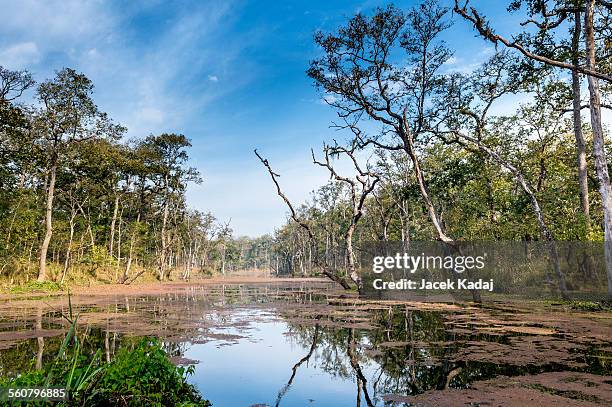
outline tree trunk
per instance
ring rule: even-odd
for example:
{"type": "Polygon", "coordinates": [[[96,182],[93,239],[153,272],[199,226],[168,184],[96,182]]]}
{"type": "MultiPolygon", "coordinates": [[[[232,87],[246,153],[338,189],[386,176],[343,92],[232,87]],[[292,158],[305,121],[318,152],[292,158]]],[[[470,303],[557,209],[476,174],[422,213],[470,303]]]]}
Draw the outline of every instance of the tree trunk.
{"type": "MultiPolygon", "coordinates": [[[[590,212],[588,182],[587,171],[587,163],[585,142],[582,129],[581,106],[581,99],[580,78],[578,72],[572,70],[573,115],[573,123],[576,146],[579,186],[581,207],[585,220],[585,224],[588,232],[590,229],[590,212]]],[[[581,31],[581,21],[580,10],[574,13],[575,19],[575,24],[572,41],[572,61],[575,67],[579,65],[579,46],[581,31]]]]}
{"type": "MultiPolygon", "coordinates": [[[[406,133],[403,138],[405,152],[407,152],[413,164],[414,173],[418,183],[422,198],[426,206],[431,221],[438,235],[437,239],[447,244],[453,248],[456,248],[454,240],[445,234],[439,217],[427,190],[423,173],[417,156],[412,137],[408,132],[408,126],[404,119],[404,128],[406,133]]],[[[480,292],[477,290],[471,290],[472,297],[474,302],[478,303],[482,303],[480,292]]]]}
{"type": "Polygon", "coordinates": [[[52,161],[50,169],[50,179],[47,191],[47,195],[45,213],[45,235],[40,248],[38,281],[42,282],[46,280],[46,261],[48,249],[52,235],[52,215],[54,195],[54,191],[56,179],[57,165],[57,157],[54,153],[52,157],[52,161]]]}
{"type": "Polygon", "coordinates": [[[353,234],[356,226],[355,222],[351,222],[345,236],[346,244],[346,253],[347,267],[349,272],[349,276],[356,285],[360,292],[362,288],[362,282],[361,278],[356,271],[355,264],[353,247],[352,240],[353,234]]]}
{"type": "Polygon", "coordinates": [[[166,233],[168,214],[169,210],[168,206],[169,204],[168,181],[168,177],[166,174],[165,181],[165,194],[163,214],[162,222],[161,235],[161,251],[159,261],[159,280],[163,282],[165,274],[167,244],[167,240],[166,233]]]}
{"type": "Polygon", "coordinates": [[[412,138],[410,135],[405,135],[404,140],[404,147],[410,158],[413,164],[413,168],[422,198],[426,207],[431,221],[438,235],[438,240],[447,243],[451,243],[454,241],[444,233],[435,208],[431,200],[425,184],[424,176],[418,159],[412,138]]]}
{"type": "Polygon", "coordinates": [[[71,206],[71,216],[69,221],[70,227],[70,231],[68,245],[66,252],[66,256],[62,275],[61,279],[60,284],[63,284],[70,264],[72,247],[75,226],[74,224],[74,220],[76,216],[76,209],[74,203],[71,206]]]}
{"type": "MultiPolygon", "coordinates": [[[[132,229],[130,240],[130,244],[128,256],[126,263],[126,265],[122,279],[122,283],[125,283],[128,279],[131,266],[133,259],[133,252],[134,248],[136,231],[132,229]]],[[[139,209],[134,227],[138,227],[140,222],[141,214],[139,209]]]]}
{"type": "MultiPolygon", "coordinates": [[[[604,136],[601,118],[601,104],[599,84],[599,80],[592,76],[587,76],[590,96],[590,109],[591,123],[593,135],[593,149],[595,160],[595,165],[599,183],[599,189],[602,200],[602,206],[604,214],[605,258],[608,287],[608,296],[612,298],[612,192],[608,170],[604,136]]],[[[593,24],[595,4],[595,0],[588,0],[586,4],[585,21],[584,28],[586,47],[586,64],[588,69],[595,69],[595,45],[593,24]]]]}
{"type": "Polygon", "coordinates": [[[114,207],[113,214],[110,227],[110,233],[109,252],[109,256],[112,262],[114,243],[115,225],[117,220],[119,201],[119,195],[116,195],[114,202],[114,207]]]}
{"type": "Polygon", "coordinates": [[[222,245],[222,255],[221,262],[222,260],[221,271],[222,275],[225,276],[225,245],[222,245]]]}

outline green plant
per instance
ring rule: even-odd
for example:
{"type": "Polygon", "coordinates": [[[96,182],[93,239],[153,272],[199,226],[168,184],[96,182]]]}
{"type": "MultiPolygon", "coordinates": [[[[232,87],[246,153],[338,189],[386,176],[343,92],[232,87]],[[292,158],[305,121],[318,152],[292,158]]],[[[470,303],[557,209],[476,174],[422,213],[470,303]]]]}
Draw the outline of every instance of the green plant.
{"type": "Polygon", "coordinates": [[[172,364],[156,338],[144,338],[133,350],[127,349],[122,349],[111,363],[107,365],[91,393],[87,395],[87,400],[94,405],[101,405],[106,399],[114,404],[122,404],[126,401],[129,405],[140,406],[180,406],[190,405],[209,406],[209,402],[202,399],[195,388],[186,381],[187,376],[193,373],[194,367],[178,367],[172,364]]]}
{"type": "Polygon", "coordinates": [[[600,311],[610,309],[606,304],[602,302],[586,301],[571,301],[570,307],[575,310],[586,311],[600,311]]]}
{"type": "MultiPolygon", "coordinates": [[[[187,377],[193,373],[194,366],[184,367],[176,366],[171,363],[158,338],[144,338],[133,347],[120,350],[116,357],[108,363],[102,360],[102,349],[97,349],[91,357],[83,353],[83,346],[77,334],[78,315],[74,316],[69,294],[69,315],[63,317],[70,322],[70,327],[55,358],[41,370],[31,370],[12,380],[0,378],[0,387],[61,387],[66,389],[70,398],[57,404],[61,406],[105,406],[114,405],[137,406],[211,406],[210,402],[203,399],[195,387],[187,382],[187,377]]],[[[16,401],[12,405],[46,405],[43,401],[34,402],[16,401]]]]}
{"type": "Polygon", "coordinates": [[[40,291],[49,292],[59,291],[63,289],[62,285],[58,283],[49,281],[40,282],[36,281],[31,281],[26,284],[14,287],[10,289],[10,293],[24,293],[40,291]]]}

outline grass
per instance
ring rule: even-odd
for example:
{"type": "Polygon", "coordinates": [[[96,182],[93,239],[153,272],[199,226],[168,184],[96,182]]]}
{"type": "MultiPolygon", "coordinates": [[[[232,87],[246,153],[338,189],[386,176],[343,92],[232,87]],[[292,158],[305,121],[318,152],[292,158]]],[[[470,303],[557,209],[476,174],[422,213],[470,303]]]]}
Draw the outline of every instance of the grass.
{"type": "Polygon", "coordinates": [[[35,281],[31,281],[22,285],[15,286],[10,288],[9,292],[17,294],[23,293],[40,292],[55,292],[63,290],[63,286],[56,282],[48,281],[41,282],[35,281]]]}
{"type": "MultiPolygon", "coordinates": [[[[204,399],[193,385],[186,380],[194,371],[194,366],[182,367],[172,364],[158,339],[154,338],[144,338],[132,348],[122,348],[109,363],[102,358],[103,350],[98,348],[92,355],[83,353],[83,345],[77,333],[77,324],[78,316],[73,315],[69,296],[69,315],[63,317],[70,321],[70,326],[57,355],[40,370],[32,369],[13,379],[0,378],[0,387],[39,387],[66,388],[69,398],[54,405],[65,406],[159,406],[206,407],[211,406],[210,402],[204,399]]],[[[11,405],[50,405],[47,401],[14,401],[11,405]]]]}
{"type": "Polygon", "coordinates": [[[586,311],[608,311],[612,310],[611,304],[607,301],[601,301],[597,302],[591,301],[571,301],[569,305],[571,309],[575,310],[586,311]]]}
{"type": "MultiPolygon", "coordinates": [[[[0,293],[7,293],[18,294],[40,292],[52,294],[62,291],[70,287],[86,287],[110,284],[116,284],[123,273],[123,267],[119,268],[112,266],[100,266],[92,272],[91,267],[81,264],[76,264],[71,267],[67,274],[63,284],[59,284],[62,274],[62,267],[56,263],[48,263],[48,281],[42,282],[36,282],[37,275],[36,266],[32,264],[27,268],[14,269],[10,273],[0,274],[0,293]]],[[[134,284],[158,282],[157,271],[151,268],[143,269],[135,264],[130,273],[130,278],[139,275],[134,284]]],[[[193,274],[192,278],[210,277],[214,274],[212,270],[207,269],[193,274]]],[[[172,280],[181,281],[182,269],[173,270],[172,280]]]]}

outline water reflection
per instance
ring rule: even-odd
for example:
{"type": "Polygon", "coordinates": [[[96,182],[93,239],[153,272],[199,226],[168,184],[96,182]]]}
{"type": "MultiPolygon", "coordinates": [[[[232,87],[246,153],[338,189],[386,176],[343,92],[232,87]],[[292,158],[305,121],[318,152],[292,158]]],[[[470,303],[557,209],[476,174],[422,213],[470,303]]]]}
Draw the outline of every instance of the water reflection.
{"type": "MultiPolygon", "coordinates": [[[[464,308],[459,306],[392,303],[364,301],[336,292],[330,285],[226,285],[201,287],[153,296],[74,298],[75,312],[80,312],[84,351],[92,355],[100,348],[109,361],[120,348],[133,346],[142,334],[162,337],[165,348],[178,363],[198,362],[192,380],[216,406],[350,405],[365,406],[408,405],[406,401],[395,401],[391,395],[410,396],[433,390],[468,387],[474,382],[502,375],[508,376],[561,371],[586,372],[601,375],[611,375],[609,329],[596,319],[540,310],[525,311],[510,307],[464,308]]],[[[40,368],[57,352],[66,324],[61,317],[67,306],[62,298],[44,304],[35,301],[9,305],[0,311],[0,374],[11,377],[31,367],[40,368]],[[12,311],[18,318],[9,318],[12,311]]]]}

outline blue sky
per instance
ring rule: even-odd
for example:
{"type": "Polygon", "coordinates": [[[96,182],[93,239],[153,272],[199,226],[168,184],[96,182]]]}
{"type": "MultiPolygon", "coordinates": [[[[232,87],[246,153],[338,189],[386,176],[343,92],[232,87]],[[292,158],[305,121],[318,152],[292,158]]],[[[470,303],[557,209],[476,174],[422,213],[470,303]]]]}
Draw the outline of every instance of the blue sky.
{"type": "MultiPolygon", "coordinates": [[[[203,174],[204,183],[188,189],[189,204],[194,208],[211,211],[224,222],[230,219],[236,235],[254,235],[271,232],[286,220],[286,208],[276,195],[272,183],[251,150],[256,147],[271,160],[288,195],[297,202],[305,200],[313,189],[327,181],[327,174],[310,163],[310,148],[320,146],[323,140],[343,137],[328,127],[336,115],[322,100],[305,74],[309,61],[319,53],[312,40],[315,29],[332,30],[357,11],[368,12],[383,1],[176,1],[147,0],[139,1],[62,1],[0,0],[0,7],[6,17],[0,28],[0,64],[13,69],[29,69],[39,81],[52,76],[54,71],[66,66],[75,68],[92,79],[96,87],[94,98],[101,108],[129,129],[128,137],[142,137],[163,132],[180,132],[192,139],[191,163],[203,174]]],[[[448,44],[457,51],[451,69],[470,69],[492,52],[492,48],[474,35],[468,24],[455,18],[456,23],[447,36],[448,44]]],[[[500,3],[491,1],[473,2],[493,16],[504,11],[500,3]]],[[[516,19],[506,17],[497,23],[500,33],[512,26],[516,19]]],[[[395,1],[396,6],[407,8],[414,1],[395,1]]]]}

